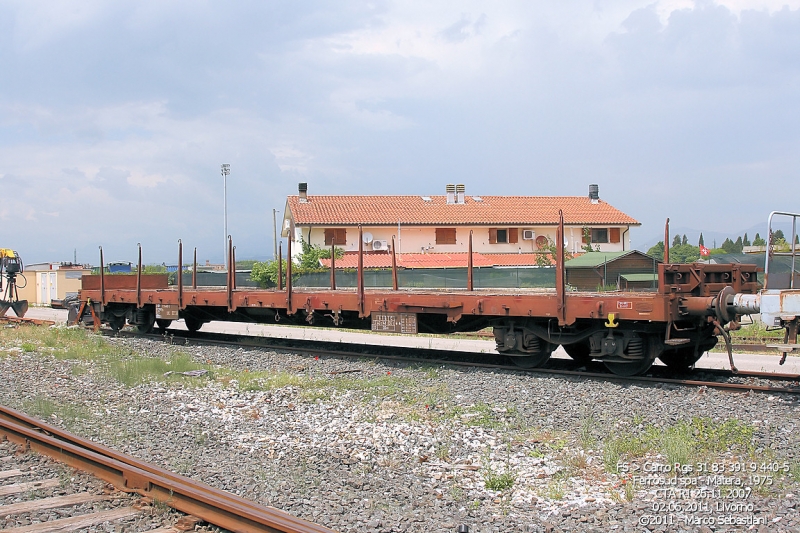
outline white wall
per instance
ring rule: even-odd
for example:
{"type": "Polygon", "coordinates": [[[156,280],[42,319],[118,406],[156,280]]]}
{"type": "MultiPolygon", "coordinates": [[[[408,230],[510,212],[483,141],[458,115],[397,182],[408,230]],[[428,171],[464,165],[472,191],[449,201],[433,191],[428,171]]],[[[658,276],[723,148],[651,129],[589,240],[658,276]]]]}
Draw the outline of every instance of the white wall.
{"type": "MultiPolygon", "coordinates": [[[[374,240],[386,240],[391,248],[392,237],[396,237],[397,253],[433,253],[466,252],[468,248],[470,230],[473,230],[473,250],[478,253],[528,253],[538,251],[535,240],[523,240],[523,229],[532,229],[536,236],[544,235],[552,241],[555,240],[556,227],[518,227],[518,242],[514,244],[505,243],[489,244],[489,236],[488,227],[456,227],[456,236],[457,244],[447,245],[436,245],[435,227],[399,227],[392,227],[363,227],[363,233],[370,232],[374,240]]],[[[302,251],[300,243],[302,238],[311,244],[326,247],[324,238],[325,228],[317,227],[296,227],[295,232],[295,239],[292,245],[292,255],[296,258],[302,251]]],[[[619,251],[630,249],[630,233],[625,226],[595,226],[599,227],[619,227],[623,243],[592,244],[593,249],[599,249],[606,252],[619,251]]],[[[567,242],[566,248],[569,253],[581,251],[583,226],[567,226],[564,231],[567,242]]],[[[354,227],[347,227],[346,246],[337,246],[348,251],[358,251],[358,229],[354,227]]],[[[372,245],[364,244],[364,251],[372,251],[372,245]]],[[[508,229],[501,226],[495,226],[499,229],[508,229]]]]}

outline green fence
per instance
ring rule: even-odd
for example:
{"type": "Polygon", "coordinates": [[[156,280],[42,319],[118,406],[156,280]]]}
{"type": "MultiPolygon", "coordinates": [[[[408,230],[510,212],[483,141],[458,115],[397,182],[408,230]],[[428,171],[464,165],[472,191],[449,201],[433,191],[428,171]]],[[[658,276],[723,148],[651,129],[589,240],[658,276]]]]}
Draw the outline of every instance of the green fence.
{"type": "MultiPolygon", "coordinates": [[[[555,267],[515,268],[473,268],[473,280],[474,288],[555,288],[555,267]]],[[[400,288],[422,288],[467,289],[467,268],[451,268],[449,269],[398,269],[398,284],[400,288]]],[[[330,272],[320,272],[301,275],[292,282],[294,287],[312,287],[321,288],[330,287],[330,272]]],[[[364,286],[377,288],[392,287],[392,270],[364,270],[364,286]]],[[[357,281],[357,271],[336,271],[336,285],[341,288],[356,287],[357,281]]]]}

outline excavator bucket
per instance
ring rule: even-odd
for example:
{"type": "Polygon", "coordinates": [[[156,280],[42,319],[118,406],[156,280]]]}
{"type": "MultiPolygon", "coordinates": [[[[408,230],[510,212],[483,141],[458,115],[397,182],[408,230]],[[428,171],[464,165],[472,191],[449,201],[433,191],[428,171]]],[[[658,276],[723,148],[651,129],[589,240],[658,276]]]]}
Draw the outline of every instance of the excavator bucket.
{"type": "Polygon", "coordinates": [[[23,318],[26,313],[28,309],[28,300],[20,300],[11,304],[11,308],[19,318],[23,318]]]}
{"type": "Polygon", "coordinates": [[[13,310],[17,317],[23,318],[28,309],[28,300],[22,300],[11,302],[4,300],[0,300],[0,317],[4,317],[6,314],[9,308],[13,310]]]}

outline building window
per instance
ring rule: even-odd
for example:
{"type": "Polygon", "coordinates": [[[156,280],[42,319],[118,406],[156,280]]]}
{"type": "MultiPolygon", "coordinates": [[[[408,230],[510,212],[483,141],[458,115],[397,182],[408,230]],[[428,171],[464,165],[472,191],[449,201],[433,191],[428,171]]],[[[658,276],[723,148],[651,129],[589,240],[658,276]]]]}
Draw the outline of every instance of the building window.
{"type": "Polygon", "coordinates": [[[457,244],[456,237],[456,228],[436,228],[435,232],[436,240],[437,245],[453,244],[457,244]]]}
{"type": "Polygon", "coordinates": [[[325,245],[346,245],[346,228],[326,228],[325,231],[325,245]]]}
{"type": "Polygon", "coordinates": [[[609,243],[608,232],[608,228],[596,228],[591,230],[591,243],[609,243]]]}
{"type": "Polygon", "coordinates": [[[518,243],[518,228],[509,228],[505,229],[489,228],[489,244],[506,243],[518,243]]]}

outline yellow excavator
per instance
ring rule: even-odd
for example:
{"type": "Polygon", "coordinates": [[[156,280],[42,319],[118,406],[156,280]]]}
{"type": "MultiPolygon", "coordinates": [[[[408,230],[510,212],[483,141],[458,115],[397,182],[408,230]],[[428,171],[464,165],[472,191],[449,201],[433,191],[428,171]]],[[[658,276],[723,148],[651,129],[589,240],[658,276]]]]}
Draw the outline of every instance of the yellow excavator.
{"type": "Polygon", "coordinates": [[[24,268],[22,260],[15,250],[0,248],[0,292],[4,295],[0,303],[0,317],[4,316],[10,307],[18,317],[22,318],[28,310],[28,301],[19,299],[17,287],[17,276],[22,274],[24,268]],[[5,289],[3,292],[2,282],[4,277],[6,281],[5,289]]]}

